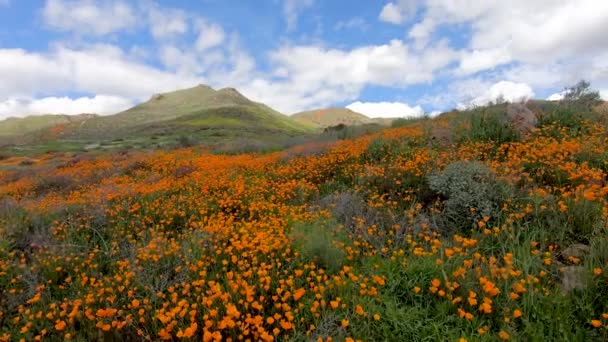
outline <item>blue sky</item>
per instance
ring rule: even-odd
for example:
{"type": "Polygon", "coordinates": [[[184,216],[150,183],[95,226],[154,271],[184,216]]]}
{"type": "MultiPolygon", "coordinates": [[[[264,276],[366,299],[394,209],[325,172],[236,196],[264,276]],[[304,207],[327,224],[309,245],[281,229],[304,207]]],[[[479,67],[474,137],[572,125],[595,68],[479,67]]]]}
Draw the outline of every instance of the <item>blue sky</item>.
{"type": "Polygon", "coordinates": [[[500,96],[512,101],[528,98],[555,98],[562,88],[584,78],[608,98],[608,5],[607,1],[521,0],[433,0],[353,1],[331,0],[71,0],[0,0],[0,117],[48,113],[74,114],[84,112],[111,114],[148,99],[150,95],[205,83],[217,88],[235,87],[248,97],[268,104],[286,114],[329,106],[345,106],[371,116],[409,116],[483,104],[500,96]]]}

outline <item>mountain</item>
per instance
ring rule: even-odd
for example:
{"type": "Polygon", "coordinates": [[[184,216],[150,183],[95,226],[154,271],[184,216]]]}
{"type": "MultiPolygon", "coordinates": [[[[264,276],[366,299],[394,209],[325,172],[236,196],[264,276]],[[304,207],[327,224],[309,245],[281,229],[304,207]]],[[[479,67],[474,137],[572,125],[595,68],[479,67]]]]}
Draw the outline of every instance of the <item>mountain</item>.
{"type": "Polygon", "coordinates": [[[364,115],[345,108],[339,108],[333,107],[330,108],[301,112],[290,116],[299,123],[311,125],[317,128],[324,128],[341,124],[349,126],[372,123],[375,121],[364,115]]]}
{"type": "Polygon", "coordinates": [[[177,144],[225,144],[238,140],[245,145],[250,144],[269,143],[278,144],[289,138],[312,134],[314,128],[309,125],[301,123],[263,104],[252,101],[233,88],[225,88],[217,90],[205,85],[199,85],[192,88],[154,95],[147,101],[125,111],[113,115],[93,117],[83,121],[62,124],[60,132],[55,132],[55,127],[47,127],[32,133],[27,131],[22,145],[38,145],[43,151],[45,146],[61,147],[67,146],[71,149],[120,147],[124,148],[162,146],[169,146],[177,144]]]}
{"type": "Polygon", "coordinates": [[[64,125],[77,124],[95,117],[97,116],[94,114],[66,115],[57,115],[50,114],[46,115],[37,115],[20,118],[12,117],[0,121],[0,137],[4,138],[11,137],[18,137],[48,128],[64,125]]]}
{"type": "Polygon", "coordinates": [[[208,86],[200,85],[195,87],[162,94],[153,95],[149,100],[123,112],[108,116],[98,117],[74,128],[70,133],[66,133],[67,137],[78,139],[118,139],[134,131],[144,135],[147,131],[156,134],[160,132],[169,133],[176,133],[180,129],[186,129],[181,133],[188,133],[192,128],[217,129],[255,128],[295,133],[307,131],[306,127],[297,123],[288,117],[264,105],[250,100],[233,88],[226,88],[215,90],[208,86]]]}

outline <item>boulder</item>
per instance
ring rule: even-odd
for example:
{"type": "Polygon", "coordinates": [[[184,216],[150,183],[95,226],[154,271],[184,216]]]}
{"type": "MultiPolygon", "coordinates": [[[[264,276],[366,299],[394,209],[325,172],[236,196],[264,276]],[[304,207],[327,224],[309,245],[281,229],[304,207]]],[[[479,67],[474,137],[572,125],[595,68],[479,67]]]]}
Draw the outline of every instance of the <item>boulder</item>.
{"type": "Polygon", "coordinates": [[[505,120],[509,123],[513,125],[521,134],[525,134],[531,131],[537,126],[538,121],[536,115],[522,103],[510,103],[507,107],[505,116],[505,120]]]}
{"type": "Polygon", "coordinates": [[[578,244],[573,244],[566,248],[562,251],[561,250],[560,255],[563,259],[567,260],[571,257],[577,258],[580,259],[587,255],[591,252],[591,248],[589,246],[582,244],[580,244],[576,243],[578,244]]]}
{"type": "Polygon", "coordinates": [[[561,280],[561,284],[560,288],[562,293],[567,294],[576,289],[582,289],[586,288],[587,284],[587,280],[586,271],[584,267],[580,266],[569,266],[561,268],[562,275],[561,280]]]}

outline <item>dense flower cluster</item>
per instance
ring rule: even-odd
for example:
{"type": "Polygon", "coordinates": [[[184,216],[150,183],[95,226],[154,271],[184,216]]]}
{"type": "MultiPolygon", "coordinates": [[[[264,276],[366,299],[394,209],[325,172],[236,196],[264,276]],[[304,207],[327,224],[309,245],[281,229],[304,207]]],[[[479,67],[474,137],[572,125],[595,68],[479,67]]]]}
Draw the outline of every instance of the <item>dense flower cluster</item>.
{"type": "MultiPolygon", "coordinates": [[[[215,341],[308,339],[377,340],[384,324],[392,325],[389,298],[402,307],[424,307],[453,317],[448,322],[460,332],[453,340],[491,335],[502,340],[528,336],[529,322],[543,321],[543,299],[559,295],[560,271],[579,264],[595,287],[607,286],[608,266],[602,256],[561,258],[564,240],[591,244],[590,238],[606,236],[608,135],[602,125],[590,125],[586,136],[546,134],[541,128],[522,141],[497,145],[490,141],[450,146],[428,143],[422,126],[401,127],[354,139],[267,154],[213,155],[197,150],[138,152],[92,157],[45,155],[26,168],[19,157],[2,160],[0,196],[6,209],[0,234],[0,340],[90,339],[157,340],[191,339],[215,341]],[[478,160],[518,191],[505,200],[499,214],[481,218],[470,231],[454,230],[441,222],[442,199],[425,185],[430,174],[460,160],[478,160]],[[330,246],[345,256],[334,270],[303,252],[296,229],[301,224],[332,226],[330,246]],[[364,207],[343,220],[336,219],[335,205],[325,205],[323,200],[344,194],[348,188],[364,207]],[[561,235],[548,235],[531,231],[561,222],[572,227],[561,235]],[[604,225],[585,228],[591,216],[604,225]],[[511,251],[503,246],[519,246],[511,251]]],[[[585,312],[583,331],[598,339],[605,337],[608,324],[608,292],[597,293],[602,303],[585,312]]]]}

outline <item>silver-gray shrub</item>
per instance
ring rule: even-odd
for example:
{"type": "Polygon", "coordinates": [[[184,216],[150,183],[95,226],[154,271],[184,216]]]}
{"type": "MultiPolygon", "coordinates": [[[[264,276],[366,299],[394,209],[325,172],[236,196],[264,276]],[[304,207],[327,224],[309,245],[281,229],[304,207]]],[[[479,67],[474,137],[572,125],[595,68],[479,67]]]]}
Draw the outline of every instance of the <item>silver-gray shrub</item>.
{"type": "Polygon", "coordinates": [[[458,161],[449,165],[442,171],[432,173],[428,179],[430,188],[443,198],[443,209],[441,217],[450,230],[454,229],[465,231],[472,228],[486,216],[494,220],[501,214],[503,202],[510,197],[510,187],[506,182],[498,180],[496,176],[488,166],[476,161],[458,161]]]}

